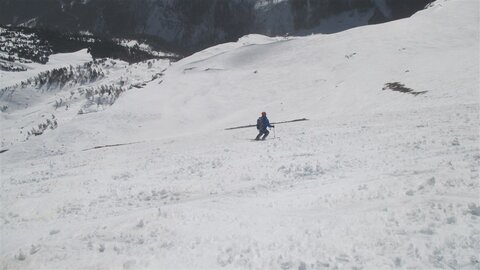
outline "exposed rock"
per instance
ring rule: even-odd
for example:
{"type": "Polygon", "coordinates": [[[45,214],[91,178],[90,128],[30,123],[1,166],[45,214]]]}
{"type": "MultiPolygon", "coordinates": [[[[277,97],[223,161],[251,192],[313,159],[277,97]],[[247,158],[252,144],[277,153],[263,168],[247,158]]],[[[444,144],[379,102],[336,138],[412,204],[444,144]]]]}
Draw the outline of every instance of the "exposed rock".
{"type": "Polygon", "coordinates": [[[117,0],[95,1],[75,0],[67,1],[61,0],[41,1],[21,0],[5,0],[0,2],[0,24],[10,24],[34,27],[43,26],[76,32],[90,32],[95,34],[119,37],[146,37],[171,48],[179,48],[188,53],[223,42],[233,41],[246,34],[255,33],[267,35],[306,34],[313,32],[334,32],[369,23],[378,23],[409,16],[426,6],[431,0],[326,0],[322,1],[306,0],[285,0],[281,1],[261,0],[231,0],[227,1],[217,0],[178,0],[174,1],[158,0],[117,0]]]}

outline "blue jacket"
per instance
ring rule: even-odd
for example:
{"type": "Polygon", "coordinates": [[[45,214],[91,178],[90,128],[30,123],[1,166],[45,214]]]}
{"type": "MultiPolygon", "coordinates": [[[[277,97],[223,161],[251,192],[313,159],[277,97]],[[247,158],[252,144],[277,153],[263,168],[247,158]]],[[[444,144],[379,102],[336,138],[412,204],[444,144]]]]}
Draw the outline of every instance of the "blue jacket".
{"type": "Polygon", "coordinates": [[[261,119],[262,125],[260,130],[266,130],[268,126],[269,127],[273,127],[272,126],[269,121],[267,117],[266,116],[262,116],[261,119]]]}

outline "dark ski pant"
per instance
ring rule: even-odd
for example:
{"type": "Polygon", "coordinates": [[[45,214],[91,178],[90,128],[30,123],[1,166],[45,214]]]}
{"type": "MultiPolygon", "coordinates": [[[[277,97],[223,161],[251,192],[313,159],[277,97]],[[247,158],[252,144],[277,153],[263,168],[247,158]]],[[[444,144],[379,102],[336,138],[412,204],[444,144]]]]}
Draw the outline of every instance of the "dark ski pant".
{"type": "Polygon", "coordinates": [[[255,140],[260,140],[261,135],[262,136],[263,134],[263,137],[261,139],[264,140],[265,140],[265,138],[269,135],[269,131],[266,129],[262,129],[264,130],[260,130],[258,135],[256,136],[255,140]]]}

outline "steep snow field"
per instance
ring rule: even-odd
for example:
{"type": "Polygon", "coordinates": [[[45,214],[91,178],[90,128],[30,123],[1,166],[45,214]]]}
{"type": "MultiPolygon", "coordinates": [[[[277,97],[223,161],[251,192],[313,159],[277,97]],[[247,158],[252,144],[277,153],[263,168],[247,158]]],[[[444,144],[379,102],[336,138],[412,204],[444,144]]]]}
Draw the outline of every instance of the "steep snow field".
{"type": "MultiPolygon", "coordinates": [[[[131,269],[190,268],[213,269],[346,269],[435,268],[480,269],[479,104],[479,31],[479,0],[440,1],[410,18],[385,24],[358,28],[332,35],[316,35],[300,38],[271,38],[255,35],[246,36],[237,42],[215,46],[172,64],[160,61],[133,65],[109,60],[100,67],[107,73],[105,77],[84,86],[73,85],[36,95],[34,102],[24,108],[12,106],[25,101],[20,88],[9,97],[0,97],[1,104],[14,108],[1,113],[2,136],[1,161],[1,269],[131,269]],[[111,106],[85,104],[85,99],[69,99],[72,106],[54,106],[54,100],[68,97],[79,88],[118,83],[129,86],[111,106]],[[256,134],[255,128],[225,131],[227,127],[253,124],[261,111],[266,111],[273,122],[306,117],[309,121],[278,125],[265,142],[251,142],[256,134]],[[22,131],[46,115],[55,114],[59,127],[27,138],[22,131]],[[87,105],[89,113],[76,113],[87,105]]],[[[2,74],[2,88],[28,78],[15,76],[2,74]]],[[[71,55],[71,60],[86,61],[84,51],[71,55]]]]}

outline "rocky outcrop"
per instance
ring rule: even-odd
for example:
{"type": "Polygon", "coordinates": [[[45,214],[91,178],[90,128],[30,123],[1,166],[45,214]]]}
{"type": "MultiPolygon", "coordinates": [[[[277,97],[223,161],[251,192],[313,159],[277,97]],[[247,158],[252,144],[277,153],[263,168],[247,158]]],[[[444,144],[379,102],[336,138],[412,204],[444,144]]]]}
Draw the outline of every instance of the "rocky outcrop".
{"type": "Polygon", "coordinates": [[[100,1],[82,0],[45,0],[41,1],[21,0],[2,0],[0,4],[0,24],[22,25],[32,27],[47,27],[76,32],[87,31],[95,34],[116,37],[142,37],[157,41],[157,43],[180,49],[186,52],[192,52],[222,42],[232,41],[246,34],[255,33],[270,35],[303,34],[315,32],[331,33],[366,24],[383,22],[409,16],[426,6],[431,0],[104,0],[100,1]]]}

